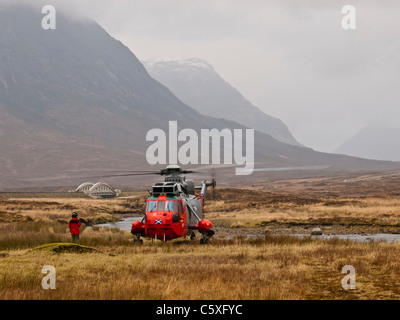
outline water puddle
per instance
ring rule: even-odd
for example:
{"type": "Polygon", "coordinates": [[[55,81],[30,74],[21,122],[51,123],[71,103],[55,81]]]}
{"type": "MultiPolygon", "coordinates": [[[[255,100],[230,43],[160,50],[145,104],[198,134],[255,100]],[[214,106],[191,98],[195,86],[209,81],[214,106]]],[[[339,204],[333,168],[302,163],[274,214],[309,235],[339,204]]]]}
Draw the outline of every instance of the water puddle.
{"type": "Polygon", "coordinates": [[[131,231],[132,223],[135,221],[140,220],[143,218],[141,217],[130,217],[128,218],[124,218],[120,221],[112,223],[108,223],[95,225],[95,226],[105,228],[103,227],[113,228],[117,228],[121,230],[130,231],[131,231]]]}

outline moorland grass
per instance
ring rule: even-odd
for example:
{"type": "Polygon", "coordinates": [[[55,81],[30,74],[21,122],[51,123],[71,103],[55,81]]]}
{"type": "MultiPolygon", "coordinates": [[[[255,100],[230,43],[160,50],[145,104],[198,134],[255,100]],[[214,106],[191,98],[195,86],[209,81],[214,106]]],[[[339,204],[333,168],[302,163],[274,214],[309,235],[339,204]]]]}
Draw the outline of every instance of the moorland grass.
{"type": "MultiPolygon", "coordinates": [[[[400,244],[374,243],[356,243],[351,241],[299,239],[292,237],[268,237],[264,239],[215,239],[211,245],[201,245],[196,242],[181,240],[166,243],[146,241],[141,246],[121,246],[111,242],[107,245],[96,246],[98,252],[85,254],[69,253],[51,254],[46,251],[16,250],[8,251],[9,256],[0,259],[0,299],[216,299],[400,299],[400,244]],[[44,265],[54,265],[57,273],[57,290],[47,290],[41,289],[41,270],[44,265]],[[344,265],[353,265],[356,269],[357,289],[347,291],[342,288],[341,281],[344,276],[341,272],[344,265]]],[[[104,237],[103,231],[96,236],[104,237]]]]}

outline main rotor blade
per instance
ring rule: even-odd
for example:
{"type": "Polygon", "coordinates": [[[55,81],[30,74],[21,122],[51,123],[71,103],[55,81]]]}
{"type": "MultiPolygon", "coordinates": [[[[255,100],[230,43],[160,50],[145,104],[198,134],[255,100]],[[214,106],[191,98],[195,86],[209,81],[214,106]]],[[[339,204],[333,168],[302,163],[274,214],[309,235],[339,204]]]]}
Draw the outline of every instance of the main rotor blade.
{"type": "Polygon", "coordinates": [[[80,177],[68,177],[62,176],[64,177],[49,177],[35,178],[17,179],[16,179],[17,181],[26,182],[45,182],[50,181],[65,180],[69,180],[77,178],[82,178],[80,177]]]}
{"type": "Polygon", "coordinates": [[[221,170],[229,168],[241,166],[237,164],[210,164],[212,165],[198,166],[200,167],[189,168],[189,170],[202,171],[213,169],[216,170],[221,170]]]}
{"type": "Polygon", "coordinates": [[[116,172],[137,173],[149,173],[156,172],[153,170],[138,170],[126,169],[108,168],[99,168],[97,169],[82,169],[64,170],[67,172],[91,172],[116,172]]]}
{"type": "MultiPolygon", "coordinates": [[[[328,169],[332,167],[332,165],[313,165],[311,166],[305,166],[283,167],[275,167],[259,168],[255,168],[251,171],[257,172],[258,171],[282,171],[305,170],[323,170],[328,169]]],[[[224,169],[231,168],[241,167],[245,164],[217,164],[213,165],[209,165],[192,168],[189,170],[203,171],[208,170],[212,171],[215,176],[216,171],[217,172],[224,169]]],[[[261,165],[265,164],[267,163],[259,162],[246,162],[247,165],[251,164],[256,165],[256,164],[261,165]]]]}
{"type": "Polygon", "coordinates": [[[51,177],[33,178],[21,179],[17,179],[17,181],[28,182],[43,182],[52,181],[63,180],[84,179],[105,178],[120,177],[137,176],[156,175],[160,175],[160,172],[148,171],[150,172],[142,173],[137,173],[121,174],[109,175],[87,176],[73,176],[65,177],[67,176],[51,177]]]}
{"type": "Polygon", "coordinates": [[[132,173],[120,174],[108,175],[104,175],[85,177],[79,177],[83,179],[106,178],[121,177],[138,176],[157,175],[162,175],[162,173],[158,171],[156,172],[138,173],[132,173]]]}
{"type": "Polygon", "coordinates": [[[198,171],[188,170],[183,170],[179,173],[184,174],[189,174],[198,173],[202,173],[198,171]]]}
{"type": "Polygon", "coordinates": [[[260,168],[255,168],[251,170],[250,169],[247,171],[259,172],[263,172],[267,171],[271,172],[276,171],[297,171],[295,170],[304,171],[323,170],[324,170],[328,169],[332,167],[332,165],[323,165],[319,166],[308,166],[288,167],[280,167],[260,168]]]}

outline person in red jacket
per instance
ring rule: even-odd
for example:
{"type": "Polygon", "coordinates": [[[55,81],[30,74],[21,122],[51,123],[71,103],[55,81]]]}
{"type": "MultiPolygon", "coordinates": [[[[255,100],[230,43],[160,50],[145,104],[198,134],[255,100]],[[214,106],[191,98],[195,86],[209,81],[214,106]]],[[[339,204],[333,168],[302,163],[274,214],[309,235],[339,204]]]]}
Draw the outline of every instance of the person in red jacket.
{"type": "Polygon", "coordinates": [[[72,215],[72,221],[71,219],[68,225],[71,233],[72,241],[74,243],[79,244],[79,239],[81,223],[78,218],[78,214],[75,212],[73,212],[72,215]]]}

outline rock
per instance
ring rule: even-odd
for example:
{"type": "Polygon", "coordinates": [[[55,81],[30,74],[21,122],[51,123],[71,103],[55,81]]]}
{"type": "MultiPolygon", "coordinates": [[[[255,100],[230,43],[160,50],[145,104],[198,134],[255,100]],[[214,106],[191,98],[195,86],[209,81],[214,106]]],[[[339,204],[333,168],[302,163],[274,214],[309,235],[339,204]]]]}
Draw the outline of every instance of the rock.
{"type": "Polygon", "coordinates": [[[9,256],[9,254],[7,253],[0,253],[0,258],[4,258],[9,256]]]}
{"type": "Polygon", "coordinates": [[[311,235],[322,235],[323,233],[321,229],[319,228],[315,228],[313,229],[312,230],[311,235]]]}

